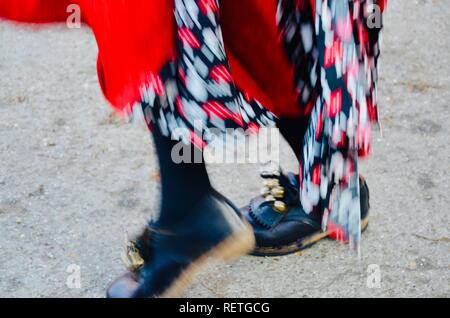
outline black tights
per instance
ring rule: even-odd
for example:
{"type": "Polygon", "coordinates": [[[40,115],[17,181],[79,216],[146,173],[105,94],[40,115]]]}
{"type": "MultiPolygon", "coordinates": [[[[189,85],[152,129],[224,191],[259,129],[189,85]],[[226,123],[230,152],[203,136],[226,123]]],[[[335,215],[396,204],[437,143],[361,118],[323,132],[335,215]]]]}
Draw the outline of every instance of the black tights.
{"type": "MultiPolygon", "coordinates": [[[[159,162],[162,188],[161,192],[161,213],[158,222],[158,226],[162,227],[166,227],[174,224],[181,220],[186,213],[199,201],[204,194],[211,190],[211,186],[206,167],[204,162],[198,163],[175,163],[172,157],[172,148],[179,143],[167,137],[162,136],[157,128],[153,133],[154,142],[159,162]]],[[[192,145],[183,147],[184,150],[190,150],[192,162],[194,162],[194,158],[202,158],[201,151],[192,145]]]]}
{"type": "Polygon", "coordinates": [[[299,118],[281,118],[279,124],[280,133],[285,139],[299,160],[301,154],[302,148],[302,144],[307,128],[309,121],[309,117],[301,117],[299,118]]]}
{"type": "MultiPolygon", "coordinates": [[[[166,227],[178,222],[182,219],[186,212],[190,210],[201,198],[206,193],[211,190],[211,186],[206,167],[204,162],[198,163],[175,163],[172,157],[172,153],[173,147],[179,143],[161,135],[158,129],[154,129],[153,136],[159,163],[160,169],[162,187],[161,200],[161,213],[158,222],[158,226],[162,227],[166,227]]],[[[297,157],[300,155],[301,147],[301,143],[308,123],[307,119],[300,118],[298,119],[281,119],[279,128],[282,135],[285,138],[297,157]]],[[[192,162],[196,159],[202,158],[201,150],[193,146],[186,146],[182,149],[190,151],[192,162]]]]}

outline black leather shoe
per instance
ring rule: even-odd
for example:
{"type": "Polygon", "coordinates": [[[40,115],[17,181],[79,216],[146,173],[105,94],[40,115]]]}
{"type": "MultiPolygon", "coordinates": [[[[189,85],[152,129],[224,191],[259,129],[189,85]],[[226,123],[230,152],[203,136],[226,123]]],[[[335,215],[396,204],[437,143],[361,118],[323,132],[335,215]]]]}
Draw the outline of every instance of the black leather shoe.
{"type": "MultiPolygon", "coordinates": [[[[263,173],[262,176],[265,180],[265,185],[262,195],[252,200],[249,205],[241,209],[242,213],[253,228],[256,240],[256,247],[252,254],[256,256],[279,256],[297,252],[311,246],[321,240],[333,234],[327,231],[323,232],[321,227],[322,215],[316,212],[308,214],[303,210],[300,204],[298,192],[298,176],[290,173],[285,175],[281,172],[275,172],[270,174],[263,173]]],[[[369,190],[366,181],[361,176],[360,181],[361,213],[361,226],[363,231],[367,228],[369,216],[369,190]]]]}
{"type": "Polygon", "coordinates": [[[210,257],[225,261],[230,261],[247,254],[254,248],[255,240],[251,226],[244,220],[240,218],[239,210],[226,199],[216,191],[212,190],[203,197],[194,208],[186,212],[186,217],[173,224],[170,228],[160,228],[156,225],[151,225],[137,241],[128,245],[128,251],[133,251],[124,258],[132,265],[130,269],[135,271],[135,274],[128,273],[117,280],[108,288],[107,296],[111,298],[178,297],[190,283],[192,279],[203,267],[210,257]]]}

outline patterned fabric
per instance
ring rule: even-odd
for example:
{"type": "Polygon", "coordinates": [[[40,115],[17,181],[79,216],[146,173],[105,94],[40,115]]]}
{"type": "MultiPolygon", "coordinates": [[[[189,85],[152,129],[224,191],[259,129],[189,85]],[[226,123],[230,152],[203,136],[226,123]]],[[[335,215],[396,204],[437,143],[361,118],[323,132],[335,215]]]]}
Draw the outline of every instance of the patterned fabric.
{"type": "Polygon", "coordinates": [[[260,103],[240,91],[234,84],[226,54],[219,23],[219,4],[217,0],[175,0],[175,14],[178,30],[177,56],[175,60],[168,64],[159,76],[152,76],[150,87],[143,88],[143,108],[145,116],[148,120],[148,124],[157,126],[164,135],[177,139],[193,143],[201,148],[218,137],[218,132],[223,132],[227,129],[234,129],[238,128],[253,132],[260,126],[276,126],[276,117],[264,108],[260,103]]]}
{"type": "MultiPolygon", "coordinates": [[[[316,209],[324,210],[323,228],[335,229],[340,239],[348,240],[357,248],[360,238],[360,221],[358,157],[369,155],[371,138],[371,125],[378,120],[376,104],[377,61],[379,53],[378,40],[379,28],[370,29],[367,25],[369,5],[380,4],[384,9],[384,1],[362,0],[279,0],[277,16],[281,37],[288,56],[295,70],[294,88],[298,94],[298,103],[304,114],[310,116],[310,123],[303,144],[300,173],[301,201],[305,211],[309,213],[316,209]]],[[[254,130],[259,126],[276,126],[277,119],[259,103],[240,91],[234,84],[224,47],[219,21],[219,0],[175,0],[175,13],[178,31],[178,49],[176,58],[158,75],[153,75],[149,87],[142,88],[144,114],[150,127],[160,129],[164,135],[194,143],[200,147],[214,139],[213,129],[223,132],[228,128],[240,128],[254,130]]]]}
{"type": "Polygon", "coordinates": [[[324,210],[323,227],[333,231],[336,238],[342,240],[349,240],[352,247],[359,248],[360,234],[360,210],[358,156],[366,156],[370,153],[371,133],[371,126],[378,121],[376,102],[377,60],[379,53],[378,35],[381,28],[368,28],[368,20],[375,11],[374,2],[369,0],[352,1],[332,0],[315,1],[315,11],[308,1],[295,1],[283,0],[279,2],[278,19],[284,35],[285,44],[292,61],[296,67],[297,81],[297,88],[300,98],[299,104],[308,110],[311,106],[310,123],[304,140],[300,161],[300,197],[303,208],[309,213],[316,209],[324,210]],[[310,19],[314,10],[314,19],[310,19]]]}

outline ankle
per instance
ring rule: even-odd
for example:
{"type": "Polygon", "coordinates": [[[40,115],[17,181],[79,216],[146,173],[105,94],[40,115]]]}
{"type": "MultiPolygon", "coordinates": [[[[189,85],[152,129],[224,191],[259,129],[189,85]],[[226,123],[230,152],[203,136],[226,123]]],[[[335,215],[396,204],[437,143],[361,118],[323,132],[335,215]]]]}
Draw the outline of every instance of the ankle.
{"type": "Polygon", "coordinates": [[[196,213],[196,206],[206,197],[213,193],[211,185],[198,188],[187,188],[182,194],[178,193],[175,195],[166,195],[161,205],[160,216],[153,226],[161,230],[173,228],[189,219],[193,213],[196,213]]]}

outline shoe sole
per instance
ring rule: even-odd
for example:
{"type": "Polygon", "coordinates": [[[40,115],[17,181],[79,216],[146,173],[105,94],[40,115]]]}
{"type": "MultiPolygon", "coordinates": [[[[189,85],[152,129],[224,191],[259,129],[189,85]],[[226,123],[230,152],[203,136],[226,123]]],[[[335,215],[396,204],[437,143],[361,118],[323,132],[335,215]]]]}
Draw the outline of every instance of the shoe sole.
{"type": "MultiPolygon", "coordinates": [[[[295,253],[306,249],[311,247],[320,241],[330,236],[332,232],[328,231],[322,232],[322,231],[313,234],[294,243],[288,245],[277,247],[256,247],[250,254],[254,256],[265,257],[282,256],[295,253]]],[[[361,232],[365,232],[368,227],[369,223],[369,219],[368,215],[365,219],[361,220],[361,232]]]]}
{"type": "Polygon", "coordinates": [[[225,262],[231,262],[245,255],[248,255],[255,247],[256,242],[251,225],[244,221],[242,221],[243,223],[240,230],[233,234],[216,246],[193,262],[172,284],[168,289],[159,296],[159,298],[175,298],[180,296],[183,292],[192,282],[196,275],[202,271],[206,266],[209,260],[213,259],[225,262]]]}

